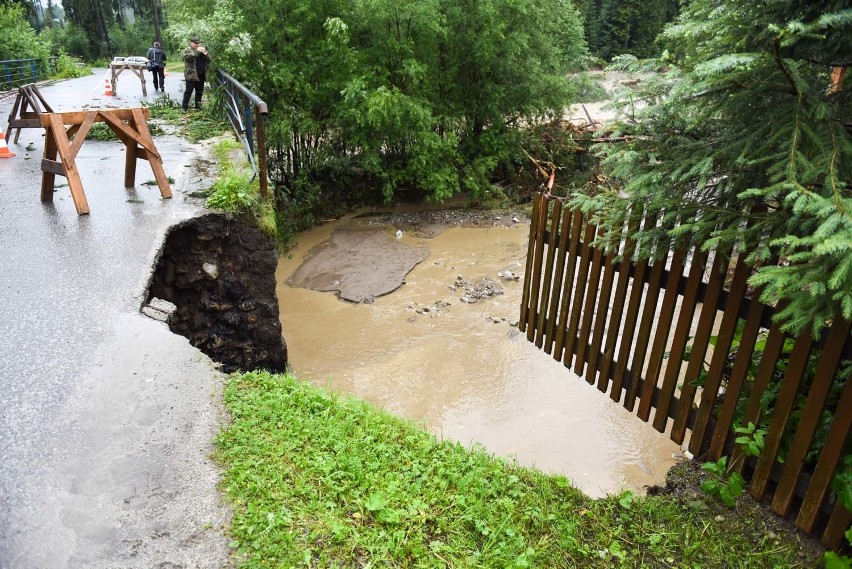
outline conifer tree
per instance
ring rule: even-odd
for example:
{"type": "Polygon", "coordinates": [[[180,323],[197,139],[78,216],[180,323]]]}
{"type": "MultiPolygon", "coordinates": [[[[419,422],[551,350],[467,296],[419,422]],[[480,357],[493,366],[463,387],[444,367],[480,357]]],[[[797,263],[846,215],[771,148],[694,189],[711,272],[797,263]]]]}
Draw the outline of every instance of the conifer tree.
{"type": "Polygon", "coordinates": [[[661,37],[667,50],[659,59],[641,62],[624,58],[616,67],[657,71],[632,98],[621,102],[623,143],[597,146],[612,183],[604,190],[578,196],[577,202],[587,209],[599,211],[609,229],[618,231],[633,204],[644,204],[649,211],[662,213],[660,227],[639,232],[642,255],[650,256],[654,238],[665,232],[699,243],[706,248],[737,243],[757,270],[750,282],[760,287],[762,301],[779,304],[777,316],[787,331],[797,332],[810,328],[815,334],[838,313],[852,320],[852,80],[845,77],[852,60],[852,9],[845,0],[694,0],[661,37]]]}

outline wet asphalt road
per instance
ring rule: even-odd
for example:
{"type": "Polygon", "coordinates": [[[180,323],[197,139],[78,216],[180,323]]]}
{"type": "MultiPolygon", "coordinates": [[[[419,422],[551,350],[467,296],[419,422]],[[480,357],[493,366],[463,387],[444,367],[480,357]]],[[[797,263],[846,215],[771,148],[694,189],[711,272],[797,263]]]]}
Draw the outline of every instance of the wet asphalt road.
{"type": "MultiPolygon", "coordinates": [[[[223,379],[210,360],[164,326],[139,313],[153,264],[169,226],[204,212],[202,203],[187,193],[210,184],[201,170],[206,149],[169,135],[155,138],[168,176],[174,178],[173,199],[163,201],[155,185],[143,185],[154,177],[146,161],[139,161],[135,188],[124,188],[124,146],[119,142],[86,141],[76,159],[92,214],[78,217],[66,185],[57,189],[53,203],[40,203],[40,162],[44,142],[43,129],[24,129],[17,145],[7,140],[15,158],[0,158],[0,569],[87,567],[220,567],[228,563],[228,546],[222,531],[229,515],[216,490],[218,471],[209,458],[214,437],[224,417],[219,403],[223,379]]],[[[126,70],[120,77],[116,98],[103,97],[104,69],[87,77],[39,86],[54,111],[140,105],[140,81],[126,70]]],[[[169,96],[180,99],[183,84],[173,72],[165,81],[169,96]]],[[[0,127],[5,131],[14,97],[0,99],[0,127]]],[[[155,99],[149,73],[149,100],[155,99]]]]}

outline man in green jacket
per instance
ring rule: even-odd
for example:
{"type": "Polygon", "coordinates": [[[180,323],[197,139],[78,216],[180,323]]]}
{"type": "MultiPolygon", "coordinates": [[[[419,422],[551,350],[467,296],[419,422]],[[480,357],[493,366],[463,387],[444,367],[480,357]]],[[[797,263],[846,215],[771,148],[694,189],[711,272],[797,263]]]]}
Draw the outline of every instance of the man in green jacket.
{"type": "Polygon", "coordinates": [[[185,67],[184,72],[186,86],[183,97],[182,104],[183,111],[187,113],[189,106],[189,102],[192,96],[193,90],[195,93],[195,108],[200,109],[203,90],[206,77],[206,72],[210,59],[206,48],[200,45],[200,41],[197,37],[193,37],[190,41],[189,46],[185,49],[183,54],[185,67]]]}

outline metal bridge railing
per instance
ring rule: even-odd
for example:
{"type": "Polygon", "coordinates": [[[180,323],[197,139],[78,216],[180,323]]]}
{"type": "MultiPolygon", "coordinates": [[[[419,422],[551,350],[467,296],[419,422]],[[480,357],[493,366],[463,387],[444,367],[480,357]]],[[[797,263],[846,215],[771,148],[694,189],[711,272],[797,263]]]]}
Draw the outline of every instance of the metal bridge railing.
{"type": "Polygon", "coordinates": [[[6,91],[11,90],[26,84],[33,83],[45,78],[56,70],[56,65],[57,57],[54,56],[47,59],[47,61],[34,59],[4,60],[0,61],[0,91],[6,91]]]}
{"type": "Polygon", "coordinates": [[[263,117],[269,113],[266,103],[225,71],[218,69],[216,75],[216,83],[221,88],[228,120],[237,135],[243,144],[255,173],[259,178],[261,196],[265,199],[268,195],[268,183],[266,159],[265,136],[263,117]]]}

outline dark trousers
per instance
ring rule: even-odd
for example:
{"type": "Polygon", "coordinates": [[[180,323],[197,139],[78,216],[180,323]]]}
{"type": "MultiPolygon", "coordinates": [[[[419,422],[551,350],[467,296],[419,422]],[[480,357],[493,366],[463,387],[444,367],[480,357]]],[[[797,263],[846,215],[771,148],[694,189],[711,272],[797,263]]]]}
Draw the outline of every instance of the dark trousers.
{"type": "Polygon", "coordinates": [[[195,92],[194,103],[195,101],[195,108],[200,108],[204,85],[204,79],[200,78],[199,80],[186,80],[186,88],[183,95],[182,106],[183,110],[188,110],[193,91],[195,92]]]}
{"type": "Polygon", "coordinates": [[[165,77],[164,72],[164,68],[158,67],[151,70],[153,77],[153,82],[155,91],[158,89],[164,89],[164,79],[165,77]]]}

